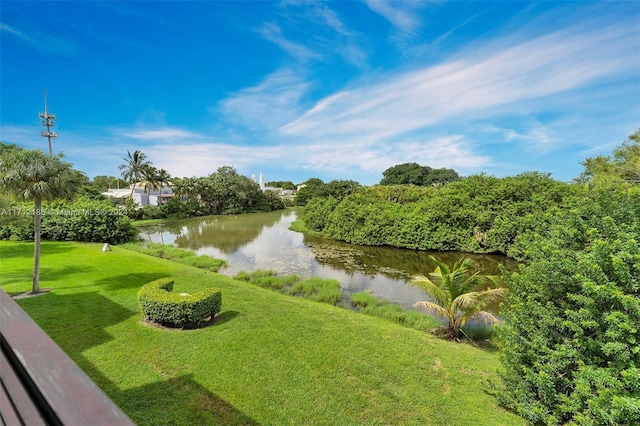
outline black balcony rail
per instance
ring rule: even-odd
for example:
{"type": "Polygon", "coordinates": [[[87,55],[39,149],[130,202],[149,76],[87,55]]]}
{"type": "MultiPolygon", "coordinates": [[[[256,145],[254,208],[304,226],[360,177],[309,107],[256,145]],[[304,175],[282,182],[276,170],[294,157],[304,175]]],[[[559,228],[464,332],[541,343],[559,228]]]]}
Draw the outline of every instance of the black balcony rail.
{"type": "Polygon", "coordinates": [[[0,288],[0,425],[52,425],[83,426],[103,425],[116,426],[135,425],[111,400],[27,314],[7,293],[0,288]]]}

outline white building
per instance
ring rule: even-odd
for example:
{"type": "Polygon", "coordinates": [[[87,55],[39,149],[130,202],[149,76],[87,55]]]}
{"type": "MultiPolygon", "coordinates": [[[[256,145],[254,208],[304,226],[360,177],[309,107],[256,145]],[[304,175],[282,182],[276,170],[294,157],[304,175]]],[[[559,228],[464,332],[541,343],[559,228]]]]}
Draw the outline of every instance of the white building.
{"type": "Polygon", "coordinates": [[[138,206],[143,207],[147,205],[158,205],[175,196],[170,186],[163,186],[161,189],[157,190],[150,188],[146,191],[144,186],[146,182],[140,182],[133,185],[133,184],[127,189],[110,189],[102,194],[109,198],[118,199],[123,199],[123,200],[132,196],[134,203],[138,206]],[[133,196],[132,193],[132,186],[133,190],[133,196]]]}

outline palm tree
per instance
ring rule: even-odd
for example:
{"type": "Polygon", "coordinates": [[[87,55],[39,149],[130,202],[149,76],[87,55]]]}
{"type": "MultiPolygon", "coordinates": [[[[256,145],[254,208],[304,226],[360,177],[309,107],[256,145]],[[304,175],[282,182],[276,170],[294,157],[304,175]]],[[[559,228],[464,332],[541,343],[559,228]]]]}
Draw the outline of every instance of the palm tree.
{"type": "Polygon", "coordinates": [[[27,150],[19,149],[0,157],[0,187],[20,199],[34,201],[34,268],[32,293],[39,293],[41,219],[43,214],[42,205],[42,200],[51,200],[59,198],[72,198],[79,190],[82,174],[72,169],[72,165],[61,160],[62,154],[56,155],[46,154],[38,150],[27,150]]]}
{"type": "Polygon", "coordinates": [[[139,150],[134,151],[133,156],[128,149],[127,152],[128,156],[122,159],[127,163],[121,164],[118,168],[122,170],[121,176],[127,181],[132,184],[130,197],[132,198],[136,183],[140,182],[144,178],[146,169],[151,167],[152,163],[150,161],[146,161],[146,155],[139,150]]]}
{"type": "Polygon", "coordinates": [[[169,173],[164,169],[159,169],[155,175],[156,181],[160,189],[160,196],[162,195],[162,191],[165,184],[170,185],[171,183],[170,181],[171,177],[169,173]]]}
{"type": "Polygon", "coordinates": [[[150,192],[153,188],[153,190],[158,190],[159,184],[157,177],[158,170],[154,167],[149,165],[143,169],[144,189],[147,195],[147,205],[151,204],[150,203],[150,192]]]}
{"type": "Polygon", "coordinates": [[[451,269],[444,263],[430,256],[437,266],[435,270],[427,277],[423,275],[415,275],[408,285],[418,287],[434,300],[414,303],[414,307],[422,308],[435,315],[448,321],[448,335],[449,339],[458,341],[461,329],[469,320],[477,320],[489,324],[494,324],[499,321],[493,314],[483,310],[489,305],[503,299],[506,288],[488,288],[484,290],[474,291],[478,286],[491,282],[497,284],[496,277],[481,275],[477,272],[470,274],[470,268],[473,262],[469,257],[457,260],[451,269]]]}

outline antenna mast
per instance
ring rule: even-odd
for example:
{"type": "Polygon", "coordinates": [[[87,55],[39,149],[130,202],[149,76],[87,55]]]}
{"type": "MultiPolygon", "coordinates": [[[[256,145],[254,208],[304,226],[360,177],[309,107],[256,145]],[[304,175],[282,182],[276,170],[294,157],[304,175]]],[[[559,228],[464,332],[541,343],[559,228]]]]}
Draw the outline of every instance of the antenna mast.
{"type": "Polygon", "coordinates": [[[47,130],[41,132],[41,136],[47,138],[48,142],[49,154],[52,154],[52,150],[51,139],[59,137],[57,133],[51,131],[51,127],[53,127],[56,116],[55,114],[49,114],[48,110],[47,99],[47,90],[43,90],[44,98],[45,112],[38,114],[41,120],[42,126],[46,127],[47,130]]]}

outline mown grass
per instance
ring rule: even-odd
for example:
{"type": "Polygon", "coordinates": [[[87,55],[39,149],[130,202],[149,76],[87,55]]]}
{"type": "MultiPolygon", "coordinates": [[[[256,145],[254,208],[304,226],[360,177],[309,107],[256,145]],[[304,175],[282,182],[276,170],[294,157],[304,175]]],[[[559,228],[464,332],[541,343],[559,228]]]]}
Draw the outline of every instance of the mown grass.
{"type": "MultiPolygon", "coordinates": [[[[522,419],[500,408],[493,397],[485,392],[483,381],[493,379],[499,361],[494,353],[437,339],[429,334],[325,304],[284,295],[214,273],[115,246],[111,252],[101,252],[101,244],[43,242],[42,251],[41,287],[52,289],[48,294],[18,301],[26,311],[135,422],[141,425],[324,424],[521,425],[522,419]],[[195,292],[213,285],[222,289],[222,311],[212,327],[186,331],[165,330],[144,324],[136,298],[137,289],[151,280],[168,276],[175,278],[175,291],[195,292]]],[[[0,242],[0,286],[12,295],[30,290],[33,243],[0,242]]]]}

